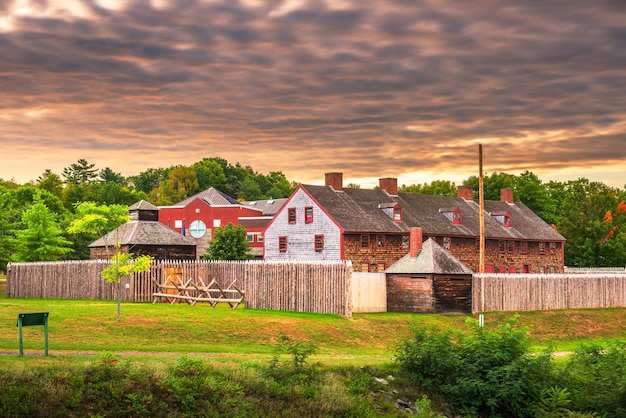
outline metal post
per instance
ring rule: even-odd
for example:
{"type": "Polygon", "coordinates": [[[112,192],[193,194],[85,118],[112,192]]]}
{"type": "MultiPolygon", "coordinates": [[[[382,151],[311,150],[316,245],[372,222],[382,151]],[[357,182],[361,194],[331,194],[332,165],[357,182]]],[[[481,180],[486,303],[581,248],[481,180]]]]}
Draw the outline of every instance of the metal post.
{"type": "Polygon", "coordinates": [[[23,350],[23,343],[22,324],[22,318],[20,317],[18,317],[18,330],[19,350],[19,355],[22,356],[24,355],[23,350]]]}
{"type": "Polygon", "coordinates": [[[45,317],[44,328],[44,355],[47,356],[48,356],[48,316],[46,313],[45,317]]]}

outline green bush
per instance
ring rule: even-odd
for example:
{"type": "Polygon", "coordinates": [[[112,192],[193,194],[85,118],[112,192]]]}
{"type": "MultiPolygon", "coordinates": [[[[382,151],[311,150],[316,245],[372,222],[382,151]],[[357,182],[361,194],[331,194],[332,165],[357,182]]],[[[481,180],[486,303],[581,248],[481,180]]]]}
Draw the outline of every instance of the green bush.
{"type": "Polygon", "coordinates": [[[410,374],[413,380],[425,388],[436,391],[444,397],[449,405],[464,414],[495,417],[500,416],[535,416],[539,411],[537,400],[541,398],[542,391],[552,385],[553,379],[551,358],[548,352],[538,355],[530,355],[527,329],[515,327],[516,317],[493,332],[471,324],[472,332],[468,334],[454,333],[448,330],[442,331],[417,325],[413,327],[410,339],[404,341],[397,347],[395,358],[403,370],[410,374]]]}
{"type": "Polygon", "coordinates": [[[615,343],[606,347],[596,344],[582,346],[561,365],[558,374],[558,382],[561,387],[567,387],[570,395],[570,408],[574,410],[593,412],[605,417],[626,417],[626,343],[615,343]]]}

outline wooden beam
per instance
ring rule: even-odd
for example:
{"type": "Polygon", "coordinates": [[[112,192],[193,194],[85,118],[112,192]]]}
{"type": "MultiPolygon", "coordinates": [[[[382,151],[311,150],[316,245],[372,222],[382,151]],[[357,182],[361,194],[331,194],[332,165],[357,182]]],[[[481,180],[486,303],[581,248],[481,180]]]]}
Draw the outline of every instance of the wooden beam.
{"type": "Polygon", "coordinates": [[[480,250],[479,273],[485,273],[485,229],[484,206],[484,192],[483,159],[482,144],[479,144],[479,200],[480,234],[479,240],[480,246],[480,250]]]}

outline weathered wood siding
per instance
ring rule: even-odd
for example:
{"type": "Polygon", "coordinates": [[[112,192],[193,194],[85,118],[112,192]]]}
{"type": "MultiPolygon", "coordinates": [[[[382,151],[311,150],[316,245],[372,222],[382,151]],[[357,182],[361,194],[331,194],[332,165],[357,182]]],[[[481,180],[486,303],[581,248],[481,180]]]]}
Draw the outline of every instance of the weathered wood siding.
{"type": "Polygon", "coordinates": [[[501,311],[522,311],[583,308],[626,307],[626,274],[614,273],[590,273],[588,274],[525,274],[521,275],[501,274],[476,274],[473,278],[473,303],[472,312],[501,311]]]}
{"type": "MultiPolygon", "coordinates": [[[[122,300],[138,302],[151,302],[157,289],[152,280],[162,283],[169,271],[176,271],[185,280],[191,279],[195,284],[200,284],[199,278],[207,285],[214,277],[220,286],[225,289],[233,285],[245,292],[245,307],[250,308],[338,314],[349,318],[352,313],[352,303],[351,264],[342,262],[323,262],[297,263],[249,261],[245,262],[207,261],[164,261],[153,263],[150,272],[136,274],[122,281],[122,300]]],[[[9,264],[7,271],[7,297],[61,298],[66,299],[115,299],[113,286],[101,280],[101,273],[111,260],[86,260],[51,263],[23,263],[9,264]]]]}
{"type": "Polygon", "coordinates": [[[312,261],[341,260],[341,238],[340,229],[304,190],[299,189],[276,215],[264,233],[264,260],[269,261],[312,261]],[[324,235],[324,249],[317,252],[314,247],[315,235],[324,235]],[[313,207],[313,222],[305,222],[305,207],[313,207]],[[283,252],[279,251],[279,239],[282,235],[287,237],[287,250],[283,252]],[[291,224],[288,220],[289,208],[296,208],[296,222],[291,224]]]}
{"type": "Polygon", "coordinates": [[[470,313],[472,308],[472,275],[464,275],[414,274],[388,273],[387,278],[388,311],[395,312],[440,313],[470,313]]]}
{"type": "Polygon", "coordinates": [[[402,234],[368,234],[370,244],[368,248],[362,248],[361,243],[362,234],[344,234],[344,258],[351,261],[355,271],[364,272],[382,272],[409,252],[409,249],[403,247],[402,238],[402,234]],[[385,246],[379,249],[376,244],[377,240],[377,235],[384,235],[385,239],[385,246]]]}
{"type": "MultiPolygon", "coordinates": [[[[515,268],[515,272],[520,273],[524,271],[524,265],[528,266],[529,273],[562,273],[564,265],[562,243],[554,242],[554,253],[549,252],[549,242],[541,242],[545,251],[540,252],[540,242],[526,241],[527,248],[524,252],[520,240],[504,240],[506,250],[501,252],[499,240],[486,239],[485,244],[485,256],[486,264],[494,266],[494,272],[499,272],[501,266],[509,271],[511,267],[515,268]],[[513,241],[513,248],[509,251],[507,241],[513,241]]],[[[475,271],[479,264],[479,253],[475,238],[465,238],[451,237],[451,244],[448,251],[469,268],[475,271]]],[[[444,246],[443,236],[433,236],[437,243],[444,246]]]]}
{"type": "Polygon", "coordinates": [[[433,290],[434,312],[441,313],[470,313],[472,309],[472,275],[434,275],[433,280],[433,290]]]}
{"type": "Polygon", "coordinates": [[[430,274],[417,275],[397,274],[387,274],[387,307],[389,312],[403,312],[426,313],[432,313],[434,310],[432,275],[430,274]]]}
{"type": "Polygon", "coordinates": [[[384,273],[366,273],[352,272],[352,299],[353,313],[380,312],[387,312],[386,278],[384,273]]]}

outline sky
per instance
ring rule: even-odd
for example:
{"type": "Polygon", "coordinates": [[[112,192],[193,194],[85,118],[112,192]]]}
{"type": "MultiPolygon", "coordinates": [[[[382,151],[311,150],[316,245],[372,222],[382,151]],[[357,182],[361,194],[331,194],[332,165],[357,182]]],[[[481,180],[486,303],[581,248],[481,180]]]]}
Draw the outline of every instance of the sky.
{"type": "Polygon", "coordinates": [[[0,0],[0,178],[20,182],[37,179],[47,168],[58,174],[80,158],[129,177],[151,168],[190,165],[206,157],[220,157],[264,173],[282,171],[290,181],[323,184],[325,172],[343,172],[344,184],[377,185],[379,178],[396,177],[400,186],[438,180],[460,181],[478,173],[478,143],[483,145],[483,171],[519,174],[528,169],[544,180],[568,181],[583,177],[622,188],[626,183],[626,4],[623,0],[522,0],[353,0],[97,0],[0,0]]]}

